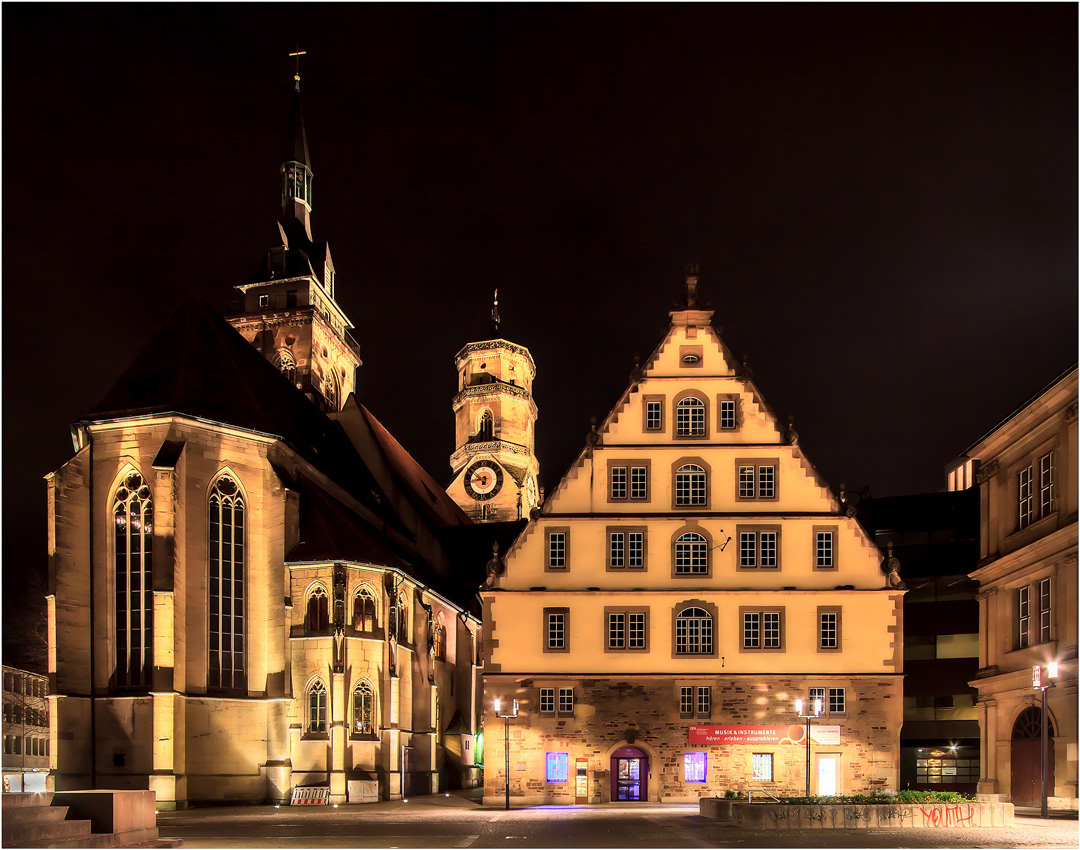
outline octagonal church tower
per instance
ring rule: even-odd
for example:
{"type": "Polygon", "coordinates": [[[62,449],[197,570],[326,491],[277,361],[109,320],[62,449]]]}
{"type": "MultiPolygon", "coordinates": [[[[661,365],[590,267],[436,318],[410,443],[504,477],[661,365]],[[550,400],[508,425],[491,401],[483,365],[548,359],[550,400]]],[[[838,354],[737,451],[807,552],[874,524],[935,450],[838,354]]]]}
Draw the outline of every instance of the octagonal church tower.
{"type": "Polygon", "coordinates": [[[458,391],[452,401],[455,418],[455,449],[450,459],[454,475],[447,492],[471,519],[483,522],[515,520],[528,517],[541,500],[537,480],[539,467],[534,448],[534,437],[537,408],[532,396],[532,387],[536,371],[529,349],[499,337],[500,321],[496,289],[491,319],[492,339],[467,344],[456,354],[455,363],[458,373],[458,391]]]}

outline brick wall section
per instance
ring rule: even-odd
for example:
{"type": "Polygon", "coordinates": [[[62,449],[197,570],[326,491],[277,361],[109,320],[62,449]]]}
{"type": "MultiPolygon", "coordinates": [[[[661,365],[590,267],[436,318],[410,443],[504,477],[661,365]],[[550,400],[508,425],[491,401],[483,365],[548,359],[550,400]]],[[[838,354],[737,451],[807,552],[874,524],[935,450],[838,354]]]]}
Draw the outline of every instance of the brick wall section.
{"type": "MultiPolygon", "coordinates": [[[[841,754],[841,791],[852,793],[897,788],[898,741],[896,733],[902,721],[902,678],[885,676],[848,676],[824,677],[788,676],[720,678],[546,679],[523,680],[488,675],[486,685],[489,694],[519,699],[520,715],[511,721],[511,795],[523,802],[572,802],[572,783],[546,783],[545,771],[546,752],[568,752],[571,777],[576,758],[589,759],[590,803],[610,800],[610,754],[621,746],[634,746],[649,754],[648,799],[663,802],[695,801],[700,797],[760,787],[774,794],[804,794],[806,749],[800,744],[690,747],[687,728],[692,724],[765,726],[800,724],[794,709],[795,697],[805,698],[808,686],[845,687],[847,696],[847,713],[821,718],[821,724],[841,726],[840,746],[812,746],[812,752],[841,754]],[[677,695],[680,684],[711,685],[713,706],[711,719],[680,718],[677,695]],[[540,686],[571,686],[575,688],[576,705],[574,717],[540,717],[537,713],[540,686]],[[685,752],[707,752],[707,782],[684,783],[683,758],[685,752]],[[752,781],[751,754],[770,751],[774,757],[774,783],[752,781]]],[[[486,798],[494,802],[504,793],[503,723],[489,708],[485,721],[486,798]]]]}

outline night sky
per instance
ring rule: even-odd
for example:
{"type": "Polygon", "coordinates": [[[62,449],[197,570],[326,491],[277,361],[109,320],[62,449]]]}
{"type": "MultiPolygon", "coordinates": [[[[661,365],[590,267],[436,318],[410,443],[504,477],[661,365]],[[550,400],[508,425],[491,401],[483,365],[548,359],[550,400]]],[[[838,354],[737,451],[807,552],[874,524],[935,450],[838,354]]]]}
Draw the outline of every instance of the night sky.
{"type": "Polygon", "coordinates": [[[537,443],[542,479],[550,489],[583,446],[590,416],[603,417],[624,390],[636,354],[645,359],[663,336],[687,260],[701,262],[701,287],[735,356],[748,354],[757,384],[781,417],[793,412],[804,450],[829,481],[888,495],[940,490],[948,462],[1077,359],[1077,9],[1075,5],[732,6],[728,5],[440,6],[34,6],[5,4],[3,16],[3,547],[5,588],[46,563],[45,474],[72,456],[69,426],[97,403],[185,292],[222,304],[275,241],[293,68],[287,54],[301,44],[304,106],[314,174],[313,235],[329,241],[337,269],[338,298],[362,347],[359,397],[439,480],[448,481],[453,438],[454,355],[465,342],[487,337],[491,290],[499,287],[504,336],[529,347],[537,363],[537,443]]]}

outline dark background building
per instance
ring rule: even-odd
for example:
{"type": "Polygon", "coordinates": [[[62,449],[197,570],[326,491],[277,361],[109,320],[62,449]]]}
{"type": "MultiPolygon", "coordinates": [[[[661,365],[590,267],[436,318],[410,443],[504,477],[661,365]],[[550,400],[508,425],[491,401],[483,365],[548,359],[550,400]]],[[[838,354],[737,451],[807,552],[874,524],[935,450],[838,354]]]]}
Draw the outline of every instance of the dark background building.
{"type": "Polygon", "coordinates": [[[892,546],[892,556],[900,561],[900,574],[909,589],[904,601],[904,723],[901,733],[901,788],[975,792],[979,776],[979,729],[975,704],[977,693],[968,684],[978,672],[978,624],[977,583],[967,577],[978,561],[979,503],[977,488],[958,491],[861,500],[857,516],[885,552],[892,546]]]}

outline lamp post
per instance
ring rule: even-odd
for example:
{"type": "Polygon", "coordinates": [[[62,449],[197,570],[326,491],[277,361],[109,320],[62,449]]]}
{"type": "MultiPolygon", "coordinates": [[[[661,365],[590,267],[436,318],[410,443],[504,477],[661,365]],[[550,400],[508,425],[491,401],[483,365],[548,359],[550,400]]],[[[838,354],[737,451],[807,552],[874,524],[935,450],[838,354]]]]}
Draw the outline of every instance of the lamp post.
{"type": "Polygon", "coordinates": [[[515,698],[505,713],[500,713],[502,704],[500,699],[494,699],[494,707],[496,716],[504,719],[504,745],[505,767],[505,808],[509,810],[510,804],[509,767],[510,760],[509,755],[509,741],[508,737],[509,719],[518,716],[518,702],[515,698]]]}
{"type": "Polygon", "coordinates": [[[805,774],[806,780],[806,792],[805,796],[809,798],[811,794],[811,750],[810,743],[811,719],[819,717],[822,709],[822,702],[819,698],[812,701],[813,714],[810,713],[811,706],[807,704],[807,713],[803,714],[803,699],[796,699],[795,704],[797,715],[801,718],[806,720],[806,770],[805,774]]]}
{"type": "Polygon", "coordinates": [[[1047,674],[1044,682],[1041,667],[1037,665],[1032,668],[1033,689],[1041,691],[1041,817],[1048,818],[1048,789],[1047,785],[1048,771],[1048,734],[1047,689],[1053,685],[1058,676],[1058,664],[1055,660],[1047,663],[1047,674]]]}

